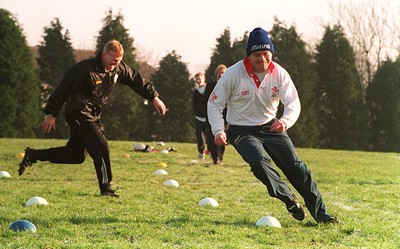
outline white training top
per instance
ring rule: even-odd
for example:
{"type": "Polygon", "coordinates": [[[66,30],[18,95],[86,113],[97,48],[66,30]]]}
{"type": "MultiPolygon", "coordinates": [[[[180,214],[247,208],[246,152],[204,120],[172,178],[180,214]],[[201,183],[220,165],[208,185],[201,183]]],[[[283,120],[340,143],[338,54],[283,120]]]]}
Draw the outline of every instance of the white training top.
{"type": "Polygon", "coordinates": [[[293,126],[300,114],[301,106],[295,86],[286,70],[278,64],[274,62],[270,63],[268,72],[263,79],[259,79],[251,70],[251,64],[247,56],[245,59],[240,61],[228,68],[219,80],[208,100],[208,118],[211,125],[213,134],[217,135],[223,132],[225,127],[222,112],[227,103],[227,123],[231,125],[246,126],[258,126],[267,123],[276,117],[276,115],[280,101],[284,104],[284,111],[283,116],[279,119],[286,123],[287,129],[293,126]]]}

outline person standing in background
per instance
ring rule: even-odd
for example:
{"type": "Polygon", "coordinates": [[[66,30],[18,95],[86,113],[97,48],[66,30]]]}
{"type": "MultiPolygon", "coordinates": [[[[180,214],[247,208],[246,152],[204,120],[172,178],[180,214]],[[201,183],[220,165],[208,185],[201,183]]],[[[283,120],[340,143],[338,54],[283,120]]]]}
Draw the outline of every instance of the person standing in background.
{"type": "Polygon", "coordinates": [[[205,103],[208,101],[205,97],[205,90],[206,86],[205,79],[205,75],[200,72],[194,76],[196,85],[195,89],[193,93],[193,105],[195,117],[195,124],[196,136],[198,155],[198,159],[205,159],[206,135],[205,131],[206,127],[206,112],[205,103]]]}
{"type": "MultiPolygon", "coordinates": [[[[213,159],[213,164],[221,164],[222,162],[225,150],[225,145],[216,145],[214,142],[214,135],[213,135],[211,130],[211,126],[207,117],[207,107],[208,99],[210,95],[218,81],[226,70],[228,68],[223,64],[219,64],[216,69],[214,75],[216,79],[217,80],[210,83],[207,83],[205,90],[205,97],[206,99],[205,103],[206,113],[206,136],[207,146],[211,155],[212,161],[213,159]]],[[[226,107],[223,112],[224,121],[225,119],[226,111],[226,107]]]]}

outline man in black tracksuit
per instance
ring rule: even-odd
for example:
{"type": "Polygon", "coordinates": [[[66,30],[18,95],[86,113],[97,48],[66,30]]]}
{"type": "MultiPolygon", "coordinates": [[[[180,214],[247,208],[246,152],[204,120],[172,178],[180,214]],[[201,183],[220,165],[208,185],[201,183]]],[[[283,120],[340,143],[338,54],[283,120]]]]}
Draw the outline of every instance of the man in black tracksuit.
{"type": "Polygon", "coordinates": [[[101,53],[97,54],[95,58],[84,60],[78,63],[66,72],[64,77],[48,100],[44,109],[45,117],[41,127],[45,134],[55,129],[56,118],[65,102],[65,116],[70,128],[70,138],[65,146],[40,150],[36,150],[28,147],[25,152],[25,156],[19,166],[18,175],[22,175],[26,167],[30,166],[37,161],[49,161],[53,163],[68,164],[79,164],[84,161],[87,153],[93,158],[101,194],[108,196],[119,197],[111,187],[112,175],[109,148],[100,119],[102,108],[107,102],[109,96],[117,83],[126,85],[143,97],[151,101],[157,111],[163,115],[167,112],[163,102],[158,98],[158,94],[153,85],[148,82],[144,82],[139,73],[122,61],[124,49],[118,41],[113,40],[107,43],[101,53]]]}

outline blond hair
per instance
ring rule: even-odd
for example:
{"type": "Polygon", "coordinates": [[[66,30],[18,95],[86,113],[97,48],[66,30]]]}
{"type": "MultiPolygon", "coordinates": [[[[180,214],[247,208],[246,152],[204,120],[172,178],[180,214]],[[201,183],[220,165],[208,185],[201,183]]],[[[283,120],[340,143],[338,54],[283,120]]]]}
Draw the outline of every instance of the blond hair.
{"type": "Polygon", "coordinates": [[[107,42],[104,47],[103,50],[104,53],[114,52],[121,56],[123,55],[124,51],[123,47],[120,42],[119,42],[116,40],[112,40],[108,42],[107,42]]]}
{"type": "Polygon", "coordinates": [[[223,64],[219,64],[215,70],[214,74],[216,78],[218,75],[219,70],[224,69],[226,70],[228,68],[223,64]]]}
{"type": "Polygon", "coordinates": [[[205,74],[200,72],[198,73],[196,73],[194,77],[195,78],[201,78],[205,79],[205,74]]]}

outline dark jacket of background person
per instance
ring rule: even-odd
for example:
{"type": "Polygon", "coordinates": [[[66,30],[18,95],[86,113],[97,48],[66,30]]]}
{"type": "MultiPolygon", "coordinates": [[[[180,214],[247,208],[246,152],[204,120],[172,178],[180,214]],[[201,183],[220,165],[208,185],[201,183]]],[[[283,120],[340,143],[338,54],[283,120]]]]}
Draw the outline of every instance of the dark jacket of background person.
{"type": "Polygon", "coordinates": [[[205,94],[206,93],[202,94],[196,89],[193,93],[193,102],[194,112],[195,116],[205,118],[207,117],[206,108],[208,97],[206,98],[205,94]]]}

